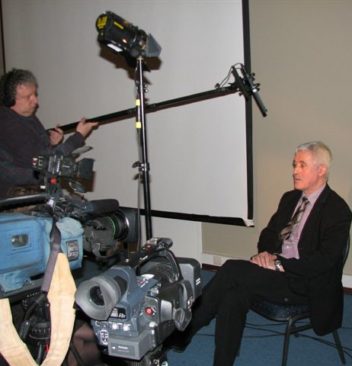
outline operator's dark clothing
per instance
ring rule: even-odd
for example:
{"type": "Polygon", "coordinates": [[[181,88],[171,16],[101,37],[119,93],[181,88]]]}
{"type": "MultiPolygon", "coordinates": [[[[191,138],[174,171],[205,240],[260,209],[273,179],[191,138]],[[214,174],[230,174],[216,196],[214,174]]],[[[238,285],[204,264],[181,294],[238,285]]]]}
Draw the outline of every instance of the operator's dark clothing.
{"type": "MultiPolygon", "coordinates": [[[[308,303],[311,309],[313,330],[318,334],[322,335],[330,332],[341,326],[343,309],[342,264],[344,249],[347,243],[351,221],[351,212],[345,201],[327,186],[317,200],[306,222],[300,237],[298,245],[300,259],[281,259],[285,272],[280,272],[262,268],[248,261],[240,260],[230,260],[225,263],[210,282],[204,289],[199,306],[195,307],[189,331],[193,334],[216,317],[215,343],[214,366],[232,366],[239,348],[248,310],[253,300],[260,298],[280,303],[308,303]]],[[[268,225],[261,233],[258,244],[259,252],[266,251],[273,253],[281,253],[281,242],[279,238],[279,234],[291,217],[302,192],[295,190],[284,194],[279,204],[277,211],[272,217],[268,225]]]]}
{"type": "Polygon", "coordinates": [[[84,145],[84,138],[78,131],[68,138],[65,142],[54,147],[50,144],[50,140],[47,132],[37,117],[33,116],[29,117],[25,117],[18,114],[9,108],[1,106],[0,109],[0,127],[1,131],[0,138],[0,197],[6,197],[9,189],[14,186],[39,184],[38,176],[33,172],[32,165],[32,158],[39,155],[54,153],[59,153],[64,155],[68,155],[74,150],[84,145]]]}

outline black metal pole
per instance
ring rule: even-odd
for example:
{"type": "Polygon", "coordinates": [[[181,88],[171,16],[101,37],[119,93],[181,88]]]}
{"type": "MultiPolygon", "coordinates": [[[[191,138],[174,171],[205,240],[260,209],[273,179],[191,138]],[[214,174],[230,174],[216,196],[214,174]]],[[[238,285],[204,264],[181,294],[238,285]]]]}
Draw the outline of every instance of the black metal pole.
{"type": "MultiPolygon", "coordinates": [[[[238,92],[239,90],[237,83],[234,83],[229,86],[189,95],[164,101],[156,103],[148,104],[145,107],[145,113],[151,113],[170,108],[177,107],[189,104],[224,96],[238,92]]],[[[88,118],[87,121],[98,121],[100,125],[111,123],[122,120],[126,119],[131,118],[135,115],[135,108],[128,108],[120,111],[98,116],[88,118]]],[[[79,122],[78,121],[74,122],[71,122],[67,124],[59,127],[66,133],[74,131],[77,126],[79,122]]]]}
{"type": "Polygon", "coordinates": [[[147,240],[153,237],[152,228],[152,224],[150,192],[150,185],[149,174],[150,168],[148,159],[147,138],[145,110],[145,101],[144,94],[145,92],[143,74],[143,59],[140,55],[137,60],[137,65],[136,72],[137,70],[136,81],[137,88],[136,109],[136,128],[139,132],[140,156],[139,169],[142,175],[138,178],[143,180],[144,198],[145,217],[146,235],[147,240]]]}

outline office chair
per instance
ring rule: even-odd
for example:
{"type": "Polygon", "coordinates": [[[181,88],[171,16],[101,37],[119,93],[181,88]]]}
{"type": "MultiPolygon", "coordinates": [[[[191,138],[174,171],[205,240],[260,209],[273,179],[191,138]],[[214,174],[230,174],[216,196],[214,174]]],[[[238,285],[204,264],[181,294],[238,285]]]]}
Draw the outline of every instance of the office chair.
{"type": "MultiPolygon", "coordinates": [[[[283,352],[281,365],[286,366],[288,357],[288,353],[290,336],[305,330],[311,329],[313,325],[309,322],[310,314],[309,306],[305,304],[300,305],[284,304],[279,304],[264,300],[255,302],[251,306],[251,310],[264,317],[270,320],[286,323],[286,330],[284,336],[283,352]],[[308,320],[304,325],[296,325],[297,322],[304,319],[308,320]]],[[[337,330],[332,332],[337,350],[341,361],[344,365],[346,362],[344,353],[337,330]]],[[[350,239],[348,239],[343,259],[343,267],[347,259],[350,247],[350,239]]]]}

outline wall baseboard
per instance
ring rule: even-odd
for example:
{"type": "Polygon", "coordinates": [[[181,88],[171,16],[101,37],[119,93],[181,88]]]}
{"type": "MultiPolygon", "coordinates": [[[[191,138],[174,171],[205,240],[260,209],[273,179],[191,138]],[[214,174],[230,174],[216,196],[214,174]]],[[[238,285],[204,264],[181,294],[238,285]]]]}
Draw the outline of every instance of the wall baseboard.
{"type": "MultiPolygon", "coordinates": [[[[209,254],[203,253],[202,256],[202,266],[203,268],[208,270],[215,271],[224,263],[229,259],[244,259],[242,258],[233,258],[216,255],[209,254]]],[[[345,290],[345,292],[350,293],[352,294],[352,275],[343,275],[342,280],[343,286],[345,290]]]]}
{"type": "Polygon", "coordinates": [[[352,275],[343,275],[342,279],[343,287],[348,290],[352,293],[352,275]]]}

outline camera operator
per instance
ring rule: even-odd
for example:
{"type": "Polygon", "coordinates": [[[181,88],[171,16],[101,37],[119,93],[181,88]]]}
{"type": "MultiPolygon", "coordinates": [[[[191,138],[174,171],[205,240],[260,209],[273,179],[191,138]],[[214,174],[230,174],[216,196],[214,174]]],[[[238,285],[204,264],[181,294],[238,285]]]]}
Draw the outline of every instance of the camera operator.
{"type": "Polygon", "coordinates": [[[34,75],[28,70],[14,69],[3,75],[0,81],[0,119],[1,123],[0,146],[0,198],[10,197],[13,193],[16,186],[37,187],[41,182],[32,168],[32,160],[34,156],[56,153],[67,155],[76,149],[84,145],[84,140],[98,124],[97,122],[87,122],[83,117],[78,124],[75,133],[63,142],[63,131],[57,127],[52,129],[48,132],[44,127],[35,114],[39,106],[37,90],[39,86],[34,75]]]}
{"type": "MultiPolygon", "coordinates": [[[[13,69],[0,78],[0,124],[1,128],[0,139],[0,199],[20,195],[38,193],[41,181],[32,168],[32,158],[39,155],[57,154],[68,155],[78,148],[84,145],[85,140],[98,124],[97,122],[87,122],[83,117],[79,122],[75,131],[65,142],[63,131],[57,127],[47,131],[36,116],[36,112],[39,106],[37,89],[38,83],[33,73],[27,70],[13,69]]],[[[22,321],[23,311],[21,303],[13,303],[12,308],[13,321],[17,329],[22,321]]],[[[0,365],[8,365],[0,354],[0,365]]]]}

